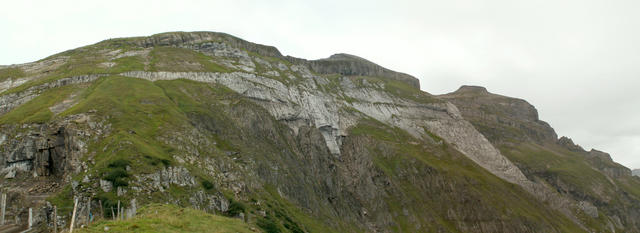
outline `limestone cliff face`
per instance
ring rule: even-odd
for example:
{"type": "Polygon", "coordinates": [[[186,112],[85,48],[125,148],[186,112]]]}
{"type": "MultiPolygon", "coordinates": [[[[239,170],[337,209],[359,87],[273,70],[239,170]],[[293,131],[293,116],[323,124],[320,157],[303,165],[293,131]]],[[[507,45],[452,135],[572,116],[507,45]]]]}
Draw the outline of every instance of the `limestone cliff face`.
{"type": "Polygon", "coordinates": [[[456,105],[461,111],[467,120],[471,122],[482,131],[484,135],[493,141],[502,139],[513,140],[533,140],[539,142],[554,142],[557,138],[555,131],[544,121],[539,120],[537,110],[530,104],[524,100],[502,96],[490,93],[483,87],[468,86],[462,86],[459,90],[445,95],[441,95],[440,97],[449,101],[456,105]]]}
{"type": "MultiPolygon", "coordinates": [[[[260,227],[270,220],[282,231],[299,232],[568,232],[605,229],[637,231],[633,218],[637,212],[602,208],[608,196],[616,196],[622,191],[608,188],[610,184],[594,183],[594,189],[579,189],[574,180],[556,179],[521,156],[504,147],[515,142],[532,142],[527,148],[552,144],[560,148],[570,148],[574,143],[557,137],[552,128],[538,119],[536,110],[525,101],[491,94],[481,87],[465,87],[448,95],[436,96],[420,91],[417,79],[406,74],[395,72],[353,55],[339,54],[323,59],[310,61],[281,55],[275,47],[256,44],[222,33],[196,32],[192,33],[164,33],[149,37],[114,39],[59,54],[35,63],[17,65],[26,75],[1,82],[0,104],[2,181],[0,188],[17,193],[46,193],[53,204],[65,205],[72,196],[80,197],[82,210],[113,207],[118,200],[126,204],[127,213],[134,214],[137,206],[155,202],[168,202],[241,218],[260,227]],[[38,184],[35,178],[57,185],[38,184]],[[608,219],[599,220],[603,209],[608,219]],[[584,220],[582,212],[592,217],[584,220]]],[[[616,166],[607,154],[594,150],[587,152],[578,147],[590,166],[612,179],[627,179],[629,172],[616,166]]],[[[37,217],[44,227],[51,210],[44,204],[37,217]]],[[[624,208],[632,208],[638,197],[630,196],[625,199],[624,208]]],[[[616,186],[635,185],[634,180],[612,181],[616,186]]],[[[24,214],[24,210],[17,210],[15,215],[24,214]]]]}
{"type": "Polygon", "coordinates": [[[335,54],[326,59],[312,60],[308,60],[287,56],[283,56],[275,47],[252,43],[224,33],[206,32],[193,32],[191,33],[167,33],[155,35],[151,37],[141,39],[134,42],[136,45],[144,47],[165,46],[187,46],[203,52],[213,52],[216,50],[221,53],[220,48],[211,48],[217,45],[229,46],[229,48],[234,48],[244,50],[268,57],[282,58],[292,63],[304,66],[317,73],[324,74],[333,74],[371,76],[383,77],[398,80],[406,83],[416,88],[419,88],[419,80],[407,74],[396,72],[385,68],[367,60],[353,55],[345,54],[335,54]]]}
{"type": "MultiPolygon", "coordinates": [[[[372,76],[383,77],[400,81],[405,82],[416,88],[420,88],[419,80],[407,74],[395,72],[380,66],[362,58],[353,55],[345,54],[335,54],[325,59],[313,60],[307,62],[312,70],[319,73],[324,74],[358,75],[365,76],[372,76]]],[[[295,61],[295,59],[290,59],[295,61]]]]}

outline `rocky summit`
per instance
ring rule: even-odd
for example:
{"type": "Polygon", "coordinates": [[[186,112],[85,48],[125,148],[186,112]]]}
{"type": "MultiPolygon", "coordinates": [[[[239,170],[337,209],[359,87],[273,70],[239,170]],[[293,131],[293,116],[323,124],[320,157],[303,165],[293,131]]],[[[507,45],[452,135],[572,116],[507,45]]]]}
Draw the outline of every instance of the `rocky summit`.
{"type": "Polygon", "coordinates": [[[484,87],[466,86],[446,95],[434,95],[421,91],[418,78],[391,70],[355,55],[337,54],[325,59],[309,60],[282,55],[275,47],[256,44],[219,32],[173,32],[144,37],[112,39],[61,53],[30,63],[0,67],[0,191],[6,195],[5,223],[20,231],[28,227],[30,218],[33,232],[74,227],[82,232],[129,232],[142,231],[199,232],[213,229],[228,232],[640,232],[640,177],[632,176],[631,170],[613,161],[608,153],[593,149],[587,151],[567,137],[558,137],[550,125],[538,118],[537,110],[524,100],[491,93],[484,87]]]}

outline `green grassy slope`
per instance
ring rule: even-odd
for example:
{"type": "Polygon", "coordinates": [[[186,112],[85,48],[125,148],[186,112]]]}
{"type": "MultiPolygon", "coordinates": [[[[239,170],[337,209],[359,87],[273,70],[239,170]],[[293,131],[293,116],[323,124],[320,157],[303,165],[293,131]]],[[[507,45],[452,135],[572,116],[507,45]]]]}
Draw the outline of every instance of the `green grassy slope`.
{"type": "Polygon", "coordinates": [[[583,232],[583,230],[561,214],[541,207],[541,203],[528,193],[515,185],[508,183],[489,173],[472,162],[461,154],[445,144],[438,146],[421,143],[404,131],[396,128],[392,128],[374,120],[364,120],[356,127],[351,132],[361,144],[368,141],[372,143],[366,150],[372,154],[375,167],[379,169],[392,180],[392,186],[398,192],[385,200],[395,214],[394,220],[397,224],[395,230],[399,232],[416,232],[415,223],[401,213],[408,208],[411,213],[421,219],[420,224],[427,228],[421,231],[430,232],[446,231],[461,232],[469,231],[465,226],[475,229],[481,228],[487,231],[526,231],[547,232],[551,231],[568,232],[583,232]],[[457,210],[456,213],[465,213],[459,218],[451,218],[450,210],[457,210]],[[406,171],[414,171],[420,179],[408,177],[406,171]]]}
{"type": "Polygon", "coordinates": [[[90,227],[83,229],[78,229],[77,232],[84,232],[88,233],[93,232],[156,232],[160,233],[179,232],[195,232],[226,233],[245,233],[262,232],[257,227],[249,225],[238,219],[214,215],[198,210],[187,208],[183,208],[173,205],[155,204],[151,204],[140,209],[135,218],[121,221],[104,220],[93,223],[90,227]]]}
{"type": "Polygon", "coordinates": [[[501,145],[500,150],[512,161],[531,179],[541,180],[555,188],[562,194],[569,195],[578,200],[589,201],[599,208],[600,213],[598,217],[594,218],[587,216],[579,210],[575,210],[577,217],[591,229],[600,232],[611,232],[610,226],[608,226],[609,216],[619,215],[621,210],[630,206],[638,206],[640,198],[638,191],[640,187],[640,180],[630,177],[610,178],[590,165],[585,156],[555,145],[548,145],[544,146],[531,143],[523,143],[515,145],[501,145]]]}
{"type": "Polygon", "coordinates": [[[597,208],[599,216],[593,217],[589,216],[577,206],[571,210],[582,223],[592,231],[599,232],[623,231],[632,232],[640,231],[640,222],[634,216],[640,215],[640,196],[638,190],[640,186],[640,180],[630,176],[628,169],[614,162],[604,154],[593,154],[573,144],[570,139],[559,140],[551,127],[547,124],[537,119],[537,112],[534,107],[523,101],[518,99],[481,92],[471,92],[463,93],[456,92],[442,96],[457,105],[465,118],[469,121],[531,180],[547,185],[564,197],[574,200],[575,203],[588,202],[597,208]],[[623,225],[628,228],[622,229],[623,225]]]}

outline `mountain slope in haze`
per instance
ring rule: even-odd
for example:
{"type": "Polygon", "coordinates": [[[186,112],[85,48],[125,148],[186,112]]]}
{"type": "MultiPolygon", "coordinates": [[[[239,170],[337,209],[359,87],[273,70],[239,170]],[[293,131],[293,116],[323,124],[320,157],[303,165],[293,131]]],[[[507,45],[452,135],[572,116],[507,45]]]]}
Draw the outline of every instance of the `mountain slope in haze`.
{"type": "MultiPolygon", "coordinates": [[[[436,96],[420,91],[418,80],[408,75],[389,70],[357,56],[338,54],[326,59],[308,60],[282,55],[276,48],[252,43],[223,33],[203,32],[171,32],[146,37],[114,39],[57,54],[36,62],[0,68],[0,120],[1,190],[9,194],[9,218],[25,219],[29,207],[35,208],[35,220],[40,229],[51,227],[52,205],[58,206],[58,224],[69,225],[74,196],[79,200],[78,213],[93,212],[97,217],[112,218],[119,205],[124,206],[121,216],[134,217],[139,206],[167,203],[244,220],[249,226],[269,232],[639,232],[637,222],[640,181],[602,152],[583,150],[565,138],[558,139],[549,125],[538,120],[535,109],[521,100],[464,90],[448,95],[436,96]]],[[[79,214],[76,224],[86,223],[86,214],[79,214]]]]}
{"type": "Polygon", "coordinates": [[[526,175],[528,179],[556,190],[561,197],[569,202],[564,204],[568,208],[576,208],[575,215],[582,222],[599,232],[614,231],[637,231],[640,226],[640,203],[637,198],[639,193],[638,178],[632,176],[631,170],[613,161],[608,153],[592,149],[588,152],[566,137],[557,138],[553,129],[545,122],[539,120],[536,109],[524,100],[489,93],[484,87],[464,86],[455,92],[440,96],[459,107],[463,116],[467,119],[526,175]]]}

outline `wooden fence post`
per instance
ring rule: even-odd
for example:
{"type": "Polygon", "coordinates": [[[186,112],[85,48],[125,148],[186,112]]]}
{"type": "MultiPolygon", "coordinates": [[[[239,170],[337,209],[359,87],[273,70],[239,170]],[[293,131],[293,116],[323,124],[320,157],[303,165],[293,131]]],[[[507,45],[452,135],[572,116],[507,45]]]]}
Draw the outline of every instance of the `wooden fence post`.
{"type": "Polygon", "coordinates": [[[120,211],[120,200],[118,200],[117,205],[117,210],[118,214],[117,212],[117,218],[115,219],[119,220],[120,216],[121,218],[120,211]]]}
{"type": "Polygon", "coordinates": [[[2,193],[1,202],[1,214],[0,225],[5,225],[5,219],[6,201],[6,193],[2,193]]]}
{"type": "Polygon", "coordinates": [[[32,208],[29,208],[28,211],[28,229],[31,229],[33,225],[33,215],[32,208]]]}
{"type": "Polygon", "coordinates": [[[78,202],[78,198],[75,199],[74,207],[72,215],[71,223],[70,228],[70,233],[74,232],[73,231],[74,226],[75,222],[77,207],[78,202]]]}
{"type": "Polygon", "coordinates": [[[57,206],[54,205],[53,218],[53,223],[54,233],[57,233],[57,206]]]}
{"type": "Polygon", "coordinates": [[[91,199],[90,197],[87,203],[87,226],[89,226],[91,221],[90,216],[91,218],[91,199]]]}
{"type": "Polygon", "coordinates": [[[105,216],[101,200],[99,200],[99,203],[101,216],[103,219],[105,216]]]}

